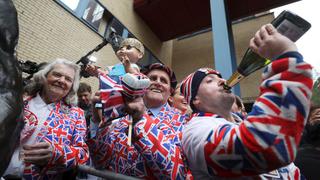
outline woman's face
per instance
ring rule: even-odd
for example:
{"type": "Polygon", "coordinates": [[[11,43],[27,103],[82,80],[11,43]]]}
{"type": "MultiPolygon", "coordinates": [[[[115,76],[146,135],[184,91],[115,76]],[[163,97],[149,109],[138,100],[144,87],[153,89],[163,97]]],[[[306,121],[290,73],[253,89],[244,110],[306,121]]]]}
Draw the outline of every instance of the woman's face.
{"type": "Polygon", "coordinates": [[[188,108],[189,107],[187,102],[183,95],[180,92],[180,86],[178,86],[175,90],[174,95],[173,93],[173,97],[172,95],[169,100],[172,106],[182,111],[183,112],[187,110],[188,108]]]}
{"type": "Polygon", "coordinates": [[[56,102],[67,96],[71,89],[74,81],[75,73],[74,69],[66,65],[62,64],[58,64],[53,67],[53,68],[47,75],[46,81],[43,94],[45,99],[49,102],[56,102]]]}

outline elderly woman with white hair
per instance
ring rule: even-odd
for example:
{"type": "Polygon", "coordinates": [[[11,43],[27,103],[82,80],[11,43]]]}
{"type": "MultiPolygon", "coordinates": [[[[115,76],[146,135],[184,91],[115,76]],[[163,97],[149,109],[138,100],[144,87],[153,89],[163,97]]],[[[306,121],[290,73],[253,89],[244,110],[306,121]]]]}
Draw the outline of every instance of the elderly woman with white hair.
{"type": "Polygon", "coordinates": [[[45,67],[34,75],[34,82],[30,86],[30,94],[24,100],[24,118],[25,126],[21,134],[20,143],[17,147],[11,159],[11,162],[4,175],[5,178],[42,179],[54,179],[58,173],[76,167],[76,165],[86,163],[89,157],[88,148],[85,142],[86,128],[86,124],[83,111],[80,108],[76,107],[77,101],[76,93],[79,85],[79,66],[65,59],[57,59],[45,67]]]}

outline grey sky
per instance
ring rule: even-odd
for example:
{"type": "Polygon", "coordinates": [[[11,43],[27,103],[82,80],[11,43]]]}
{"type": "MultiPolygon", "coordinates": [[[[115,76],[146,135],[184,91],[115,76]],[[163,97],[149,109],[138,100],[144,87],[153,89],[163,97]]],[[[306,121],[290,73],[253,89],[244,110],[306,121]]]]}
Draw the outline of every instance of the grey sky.
{"type": "Polygon", "coordinates": [[[311,23],[311,29],[300,39],[296,43],[300,51],[304,57],[305,61],[309,63],[314,66],[315,69],[319,72],[320,72],[320,57],[318,53],[320,52],[320,21],[319,19],[320,15],[319,13],[320,1],[312,0],[303,0],[298,2],[287,5],[273,10],[271,11],[274,11],[276,16],[283,10],[289,10],[297,14],[305,19],[311,23]]]}

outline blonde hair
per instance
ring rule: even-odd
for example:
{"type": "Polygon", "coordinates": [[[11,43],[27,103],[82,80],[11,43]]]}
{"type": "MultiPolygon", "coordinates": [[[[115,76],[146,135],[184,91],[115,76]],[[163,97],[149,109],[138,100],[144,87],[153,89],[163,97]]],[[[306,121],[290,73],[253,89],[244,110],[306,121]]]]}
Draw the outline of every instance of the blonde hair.
{"type": "Polygon", "coordinates": [[[128,46],[129,45],[135,48],[141,52],[143,56],[144,54],[144,47],[142,43],[138,40],[134,38],[127,38],[123,40],[120,45],[120,49],[125,46],[128,46]]]}

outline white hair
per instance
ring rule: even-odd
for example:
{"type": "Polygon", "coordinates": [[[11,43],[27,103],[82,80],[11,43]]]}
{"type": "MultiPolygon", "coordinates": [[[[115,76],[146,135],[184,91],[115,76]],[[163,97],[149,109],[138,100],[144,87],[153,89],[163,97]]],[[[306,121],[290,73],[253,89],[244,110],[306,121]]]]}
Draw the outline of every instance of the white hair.
{"type": "Polygon", "coordinates": [[[72,105],[77,105],[78,99],[76,94],[79,86],[80,78],[80,67],[76,64],[68,60],[59,58],[54,61],[53,62],[48,64],[42,69],[33,75],[33,78],[34,82],[30,85],[31,87],[30,88],[32,93],[29,95],[34,95],[38,92],[42,90],[47,78],[48,73],[53,70],[54,66],[58,64],[62,64],[74,69],[75,73],[73,83],[69,93],[66,95],[65,99],[64,99],[67,104],[72,105]]]}

